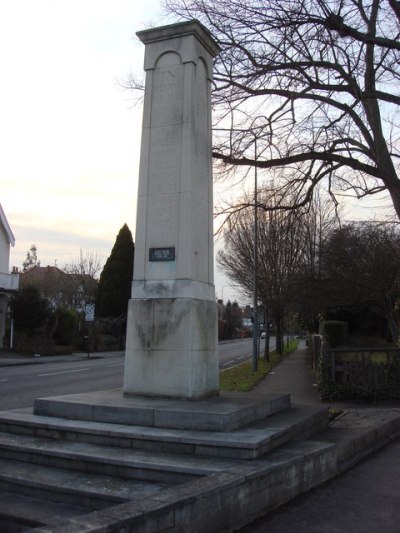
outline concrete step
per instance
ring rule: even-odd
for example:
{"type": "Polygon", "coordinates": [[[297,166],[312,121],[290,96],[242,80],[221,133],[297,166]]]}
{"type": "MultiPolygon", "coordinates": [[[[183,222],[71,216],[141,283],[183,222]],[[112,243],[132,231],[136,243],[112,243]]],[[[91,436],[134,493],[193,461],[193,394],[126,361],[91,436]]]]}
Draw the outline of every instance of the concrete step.
{"type": "Polygon", "coordinates": [[[113,447],[84,442],[70,442],[32,436],[0,433],[0,459],[22,462],[35,465],[46,466],[63,469],[68,471],[117,477],[123,479],[168,484],[181,483],[200,476],[207,475],[233,466],[237,462],[232,460],[206,458],[187,455],[163,454],[149,451],[113,447]]]}
{"type": "MultiPolygon", "coordinates": [[[[215,515],[215,498],[219,499],[218,495],[235,490],[229,498],[234,497],[239,509],[241,505],[237,491],[243,490],[249,482],[258,495],[255,501],[266,499],[273,502],[285,495],[287,490],[291,491],[308,486],[318,480],[325,480],[334,467],[330,460],[334,452],[332,445],[323,442],[297,441],[271,453],[268,457],[254,462],[246,461],[231,463],[207,476],[202,476],[180,485],[170,486],[138,484],[125,480],[87,474],[8,460],[0,460],[0,497],[6,493],[9,507],[0,506],[0,521],[7,519],[11,522],[37,527],[43,526],[45,531],[60,531],[80,533],[85,530],[96,532],[105,531],[109,520],[115,524],[110,531],[122,530],[128,513],[134,522],[142,523],[148,513],[157,520],[158,508],[161,512],[160,524],[170,521],[168,510],[177,506],[176,519],[187,518],[187,509],[180,518],[180,508],[190,508],[191,503],[204,497],[206,504],[204,511],[215,515]],[[13,494],[17,505],[13,504],[13,494]]],[[[150,531],[158,531],[163,529],[160,525],[150,531]]],[[[216,524],[214,529],[201,530],[219,531],[216,524]]],[[[226,506],[224,494],[222,510],[226,506]]],[[[187,522],[183,530],[190,530],[187,522]]],[[[209,519],[202,517],[205,524],[209,519]]]]}
{"type": "MultiPolygon", "coordinates": [[[[168,489],[147,499],[144,505],[132,505],[129,501],[64,522],[62,531],[66,533],[92,533],[128,531],[163,532],[190,531],[194,533],[217,533],[237,530],[261,515],[325,482],[341,473],[353,455],[357,461],[400,433],[400,410],[372,413],[367,409],[362,412],[347,412],[335,423],[310,440],[297,440],[284,445],[265,456],[254,461],[244,461],[233,467],[168,489]]],[[[39,528],[36,533],[60,533],[60,529],[49,527],[39,528]]]]}
{"type": "MultiPolygon", "coordinates": [[[[154,497],[163,508],[174,486],[182,487],[183,494],[196,480],[218,478],[252,464],[254,460],[296,438],[304,438],[326,427],[328,422],[327,410],[296,406],[230,432],[194,431],[104,423],[39,416],[26,409],[0,413],[0,493],[14,494],[20,498],[34,498],[37,516],[42,516],[39,521],[27,506],[26,512],[16,509],[14,519],[0,510],[0,519],[12,522],[57,529],[61,525],[45,517],[49,504],[65,506],[70,514],[62,523],[66,531],[82,516],[82,507],[90,512],[82,517],[81,528],[86,519],[96,520],[94,513],[107,513],[125,503],[129,504],[130,512],[136,507],[142,512],[154,497]]],[[[299,461],[303,452],[290,451],[289,460],[299,461]]],[[[274,461],[266,469],[273,474],[276,465],[274,461]]],[[[105,516],[101,514],[100,524],[105,516]]]]}
{"type": "Polygon", "coordinates": [[[36,533],[81,533],[85,531],[92,533],[129,531],[162,532],[190,531],[196,533],[216,533],[232,531],[249,521],[249,516],[255,517],[259,509],[267,505],[273,507],[330,478],[335,473],[335,447],[324,442],[298,441],[289,444],[273,452],[265,458],[254,461],[246,461],[234,467],[167,489],[160,493],[145,499],[142,503],[128,502],[115,505],[103,510],[94,511],[86,515],[65,521],[62,525],[62,529],[49,526],[38,529],[36,533]]]}
{"type": "Polygon", "coordinates": [[[151,496],[171,485],[155,482],[148,483],[141,481],[119,477],[93,474],[80,471],[73,471],[58,467],[45,466],[41,464],[21,462],[7,458],[0,460],[0,490],[5,492],[52,502],[73,506],[88,510],[102,509],[122,502],[140,500],[151,496]]]}
{"type": "Polygon", "coordinates": [[[337,448],[338,462],[337,468],[339,473],[347,471],[360,461],[366,458],[372,453],[400,436],[400,408],[389,409],[375,408],[359,408],[361,409],[346,410],[339,416],[333,420],[328,428],[318,434],[318,438],[335,444],[337,448]]]}
{"type": "Polygon", "coordinates": [[[88,509],[86,508],[48,501],[11,492],[0,490],[0,531],[14,533],[29,532],[40,526],[58,527],[62,524],[88,513],[88,509]]]}
{"type": "Polygon", "coordinates": [[[203,431],[230,431],[263,419],[290,407],[290,394],[275,394],[251,392],[245,395],[235,392],[222,392],[217,396],[197,401],[135,397],[125,396],[121,388],[109,390],[36,399],[34,405],[34,414],[41,416],[51,416],[60,418],[138,426],[203,431]]]}
{"type": "Polygon", "coordinates": [[[326,427],[329,423],[327,407],[294,406],[290,408],[238,429],[228,432],[183,430],[74,420],[34,415],[31,410],[25,409],[0,413],[0,431],[9,433],[30,435],[68,442],[84,442],[115,447],[151,451],[164,454],[185,454],[189,455],[253,460],[260,457],[286,442],[295,438],[305,438],[326,427]]]}
{"type": "MultiPolygon", "coordinates": [[[[47,524],[37,528],[36,533],[83,533],[130,531],[157,532],[191,531],[195,533],[229,531],[248,523],[256,517],[337,475],[352,464],[400,433],[400,410],[360,410],[345,413],[323,430],[311,437],[318,425],[309,412],[306,425],[300,422],[299,413],[306,414],[304,409],[295,407],[277,416],[276,427],[259,422],[231,433],[247,437],[266,434],[271,430],[278,442],[280,438],[279,430],[286,426],[291,416],[291,431],[300,438],[286,442],[253,460],[222,460],[217,457],[192,456],[192,475],[183,483],[165,485],[161,483],[149,494],[133,485],[131,494],[125,486],[138,481],[130,478],[121,482],[118,476],[87,472],[84,464],[93,454],[95,462],[107,464],[120,457],[122,467],[128,458],[122,454],[149,461],[151,457],[142,450],[97,445],[87,442],[63,441],[59,435],[46,438],[33,435],[9,433],[3,436],[4,451],[13,452],[13,439],[18,439],[21,446],[24,441],[30,452],[39,447],[38,457],[54,456],[57,462],[57,447],[62,459],[66,454],[71,468],[77,467],[76,471],[62,468],[56,464],[48,470],[47,478],[53,476],[46,489],[47,480],[36,477],[35,470],[45,467],[20,463],[10,456],[4,463],[13,462],[6,477],[15,484],[8,485],[18,497],[31,498],[33,494],[19,494],[25,490],[37,490],[38,484],[43,484],[43,497],[37,504],[37,513],[45,516],[49,496],[52,491],[57,499],[66,498],[62,505],[68,506],[71,514],[58,522],[36,521],[47,524]],[[80,490],[93,495],[100,507],[82,514],[81,508],[74,515],[74,504],[68,498],[75,497],[80,490]],[[110,457],[104,456],[104,447],[111,453],[110,457]],[[13,473],[12,468],[17,462],[19,470],[13,473]],[[112,498],[128,499],[118,502],[112,498]],[[94,480],[101,480],[96,488],[94,480]]],[[[188,454],[167,454],[173,465],[189,459],[188,454]]],[[[23,417],[28,413],[17,413],[19,431],[23,431],[23,417]]],[[[1,417],[15,427],[15,421],[10,414],[1,417]]],[[[80,494],[79,505],[92,498],[80,494]]],[[[29,525],[29,516],[21,512],[21,519],[29,525]]],[[[0,511],[0,526],[8,516],[0,511]]],[[[159,453],[158,464],[161,468],[162,459],[166,454],[159,453]]],[[[50,432],[49,428],[40,427],[37,432],[50,432]]],[[[24,430],[35,433],[31,426],[24,430]]],[[[15,522],[18,526],[20,518],[16,515],[15,522]]],[[[78,421],[65,421],[74,424],[78,421]]]]}

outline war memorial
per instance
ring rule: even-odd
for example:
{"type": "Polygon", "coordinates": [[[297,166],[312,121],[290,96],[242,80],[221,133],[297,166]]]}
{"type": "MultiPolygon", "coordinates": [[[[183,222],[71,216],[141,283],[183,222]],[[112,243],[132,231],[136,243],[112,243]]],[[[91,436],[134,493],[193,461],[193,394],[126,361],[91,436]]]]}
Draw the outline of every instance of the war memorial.
{"type": "Polygon", "coordinates": [[[158,532],[223,532],[237,529],[273,508],[343,472],[363,456],[400,430],[400,416],[391,412],[372,414],[361,423],[359,415],[349,412],[333,427],[329,422],[328,405],[292,405],[289,391],[270,393],[265,385],[249,393],[223,393],[218,390],[218,355],[215,292],[213,282],[212,179],[211,162],[211,113],[210,96],[213,60],[220,49],[208,31],[197,22],[193,21],[141,31],[137,34],[144,45],[146,78],[139,182],[134,276],[129,307],[123,388],[120,389],[36,399],[33,409],[22,409],[0,413],[0,492],[0,522],[43,533],[158,532]]]}
{"type": "Polygon", "coordinates": [[[199,25],[184,25],[139,32],[138,36],[145,45],[145,61],[146,81],[140,164],[134,274],[128,321],[124,390],[126,394],[196,399],[217,394],[218,384],[217,322],[215,292],[213,281],[213,212],[212,190],[210,82],[213,58],[219,52],[216,43],[199,25]]]}

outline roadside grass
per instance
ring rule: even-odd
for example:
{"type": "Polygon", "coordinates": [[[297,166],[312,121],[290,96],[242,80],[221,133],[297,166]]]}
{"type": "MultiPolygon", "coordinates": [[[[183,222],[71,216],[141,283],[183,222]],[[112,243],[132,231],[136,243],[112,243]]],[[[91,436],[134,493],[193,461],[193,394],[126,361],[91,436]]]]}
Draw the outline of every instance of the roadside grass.
{"type": "Polygon", "coordinates": [[[253,363],[251,359],[239,365],[220,372],[220,391],[233,391],[246,392],[252,390],[259,382],[263,380],[268,373],[287,355],[293,352],[298,347],[298,340],[293,340],[285,347],[283,355],[278,355],[275,350],[270,352],[270,361],[267,363],[262,355],[258,360],[258,369],[255,373],[252,369],[253,363]]]}

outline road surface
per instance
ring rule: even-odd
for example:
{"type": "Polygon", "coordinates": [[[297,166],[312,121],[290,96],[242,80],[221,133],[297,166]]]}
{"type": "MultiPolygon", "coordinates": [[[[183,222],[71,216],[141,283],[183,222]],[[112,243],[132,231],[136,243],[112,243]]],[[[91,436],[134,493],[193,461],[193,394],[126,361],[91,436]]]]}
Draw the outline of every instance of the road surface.
{"type": "MultiPolygon", "coordinates": [[[[33,360],[32,364],[4,367],[0,367],[0,410],[5,410],[32,406],[36,398],[123,387],[124,358],[123,351],[119,353],[108,357],[98,358],[95,353],[89,358],[77,356],[77,360],[63,361],[56,361],[49,357],[33,360]]],[[[219,352],[220,368],[223,369],[240,363],[252,356],[252,339],[243,339],[219,343],[219,352]]],[[[265,341],[262,341],[262,350],[265,341]]]]}

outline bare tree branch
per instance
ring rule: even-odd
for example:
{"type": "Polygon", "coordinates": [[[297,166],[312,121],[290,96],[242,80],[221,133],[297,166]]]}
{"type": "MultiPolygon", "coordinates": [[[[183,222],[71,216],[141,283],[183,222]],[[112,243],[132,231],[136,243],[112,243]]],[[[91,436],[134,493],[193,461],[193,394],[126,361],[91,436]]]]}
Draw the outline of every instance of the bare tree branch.
{"type": "Polygon", "coordinates": [[[387,190],[399,219],[400,217],[400,72],[400,8],[397,0],[271,0],[267,3],[251,0],[165,0],[169,9],[184,19],[198,19],[208,27],[220,45],[222,50],[215,63],[213,100],[215,127],[248,132],[244,134],[229,133],[217,135],[212,154],[224,176],[248,166],[260,169],[264,181],[273,180],[280,191],[290,195],[296,191],[299,206],[312,198],[316,182],[324,185],[336,203],[342,190],[353,193],[356,199],[387,190]],[[257,154],[254,154],[254,140],[257,139],[257,154]]]}

